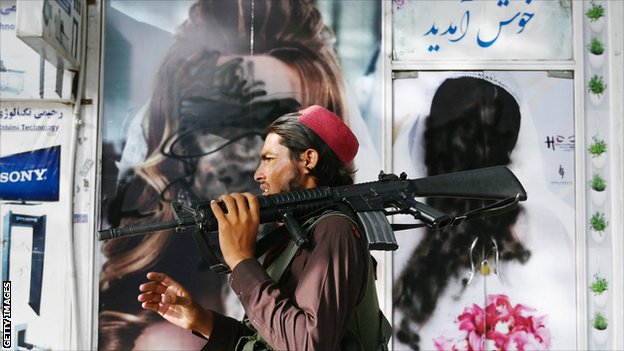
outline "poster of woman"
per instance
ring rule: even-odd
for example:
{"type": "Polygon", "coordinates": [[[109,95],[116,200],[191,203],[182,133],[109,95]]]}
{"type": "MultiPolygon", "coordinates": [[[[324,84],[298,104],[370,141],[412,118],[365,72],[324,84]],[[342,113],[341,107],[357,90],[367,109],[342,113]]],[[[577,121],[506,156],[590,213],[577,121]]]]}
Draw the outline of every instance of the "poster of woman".
{"type": "MultiPolygon", "coordinates": [[[[395,348],[433,350],[466,349],[516,349],[567,350],[576,348],[576,297],[574,187],[574,155],[573,80],[564,76],[545,72],[418,72],[418,78],[394,80],[394,107],[395,115],[394,166],[418,177],[505,164],[518,178],[528,193],[528,200],[517,209],[499,216],[471,221],[440,232],[425,230],[397,236],[401,249],[394,254],[394,306],[395,348]]],[[[456,216],[484,204],[476,200],[432,198],[426,200],[430,206],[456,216]]]]}
{"type": "MultiPolygon", "coordinates": [[[[334,111],[348,123],[360,140],[361,149],[355,161],[360,181],[375,178],[380,168],[379,151],[369,132],[369,123],[380,125],[380,112],[372,109],[361,109],[355,96],[363,96],[361,89],[355,92],[351,87],[367,74],[380,39],[380,2],[334,2],[250,0],[225,1],[200,0],[171,2],[153,1],[105,1],[104,88],[102,127],[102,192],[101,225],[102,229],[172,220],[171,200],[188,205],[234,191],[259,191],[252,175],[258,163],[263,131],[278,116],[314,104],[323,105],[334,111]],[[345,32],[358,34],[366,45],[336,42],[345,32]]],[[[153,234],[107,241],[101,246],[103,255],[100,279],[98,348],[102,350],[159,349],[199,349],[203,340],[164,321],[155,313],[143,312],[136,296],[137,288],[149,270],[166,272],[186,286],[204,307],[240,317],[241,310],[228,288],[225,276],[214,273],[201,258],[191,234],[160,231],[153,234]]],[[[381,99],[368,94],[363,101],[381,99]]]]}

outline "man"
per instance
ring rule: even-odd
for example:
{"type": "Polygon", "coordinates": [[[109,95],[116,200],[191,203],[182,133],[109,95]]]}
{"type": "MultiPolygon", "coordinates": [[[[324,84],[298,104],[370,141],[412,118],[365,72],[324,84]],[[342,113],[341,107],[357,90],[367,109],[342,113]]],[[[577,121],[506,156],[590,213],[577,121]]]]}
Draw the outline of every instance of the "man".
{"type": "MultiPolygon", "coordinates": [[[[208,339],[204,350],[265,349],[288,350],[336,350],[354,346],[358,349],[384,349],[387,341],[381,334],[382,316],[379,312],[372,276],[372,261],[355,222],[343,212],[335,211],[312,217],[306,226],[310,243],[307,249],[297,249],[291,241],[282,251],[269,252],[262,265],[255,257],[256,236],[259,224],[259,207],[257,198],[248,192],[220,196],[227,209],[225,213],[214,200],[211,207],[218,222],[219,244],[226,264],[231,268],[230,285],[239,298],[248,316],[243,323],[203,308],[193,300],[186,289],[163,273],[150,272],[147,276],[151,281],[140,286],[141,293],[138,298],[144,309],[156,311],[169,321],[208,339]],[[368,319],[370,310],[375,318],[368,319]]],[[[296,113],[283,116],[271,124],[261,152],[261,161],[254,177],[266,195],[299,189],[352,184],[352,161],[358,149],[358,141],[351,131],[335,114],[320,106],[313,106],[296,113]]]]}

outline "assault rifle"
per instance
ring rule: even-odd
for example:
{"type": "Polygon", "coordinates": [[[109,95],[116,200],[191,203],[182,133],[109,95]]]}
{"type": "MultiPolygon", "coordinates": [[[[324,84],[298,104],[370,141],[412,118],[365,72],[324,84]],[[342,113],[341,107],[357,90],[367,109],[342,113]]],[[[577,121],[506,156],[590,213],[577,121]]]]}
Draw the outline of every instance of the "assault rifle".
{"type": "MultiPolygon", "coordinates": [[[[415,179],[407,179],[405,172],[400,175],[380,173],[378,181],[342,186],[305,189],[258,197],[260,208],[260,223],[283,222],[298,247],[308,246],[308,240],[300,224],[301,219],[311,214],[341,204],[346,204],[355,214],[365,234],[370,250],[394,250],[399,248],[393,231],[427,225],[435,230],[458,225],[470,218],[497,214],[528,198],[522,185],[511,171],[503,165],[466,171],[438,175],[415,179]],[[437,197],[491,200],[490,204],[458,216],[450,216],[415,199],[421,197],[437,197]],[[410,214],[420,223],[410,225],[391,224],[386,217],[394,214],[410,214]]],[[[103,230],[98,232],[100,241],[172,229],[182,233],[187,227],[196,227],[195,238],[204,256],[215,271],[220,272],[229,271],[220,254],[217,237],[214,233],[217,229],[217,222],[210,208],[209,202],[203,202],[190,207],[177,202],[171,202],[175,219],[170,221],[103,230]]]]}

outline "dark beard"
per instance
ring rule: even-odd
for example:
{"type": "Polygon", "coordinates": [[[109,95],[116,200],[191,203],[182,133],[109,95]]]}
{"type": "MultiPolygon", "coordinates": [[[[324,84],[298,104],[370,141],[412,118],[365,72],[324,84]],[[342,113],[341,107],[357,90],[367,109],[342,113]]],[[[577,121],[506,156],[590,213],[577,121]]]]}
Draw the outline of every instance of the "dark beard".
{"type": "Polygon", "coordinates": [[[302,189],[302,185],[301,184],[298,180],[302,178],[300,177],[301,173],[300,171],[297,167],[294,172],[294,176],[293,177],[289,182],[289,187],[286,191],[290,191],[302,189]]]}

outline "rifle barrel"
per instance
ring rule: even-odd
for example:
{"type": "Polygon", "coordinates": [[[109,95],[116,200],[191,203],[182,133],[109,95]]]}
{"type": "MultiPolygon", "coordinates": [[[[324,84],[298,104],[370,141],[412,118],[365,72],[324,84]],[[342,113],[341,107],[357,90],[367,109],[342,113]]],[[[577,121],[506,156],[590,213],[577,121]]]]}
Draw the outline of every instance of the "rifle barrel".
{"type": "Polygon", "coordinates": [[[195,218],[184,218],[179,221],[177,220],[173,220],[155,223],[149,223],[141,225],[124,227],[122,228],[112,228],[98,232],[98,240],[100,241],[123,237],[140,235],[163,230],[178,228],[182,229],[188,226],[196,224],[195,218]]]}

